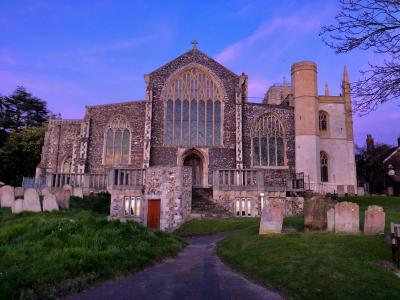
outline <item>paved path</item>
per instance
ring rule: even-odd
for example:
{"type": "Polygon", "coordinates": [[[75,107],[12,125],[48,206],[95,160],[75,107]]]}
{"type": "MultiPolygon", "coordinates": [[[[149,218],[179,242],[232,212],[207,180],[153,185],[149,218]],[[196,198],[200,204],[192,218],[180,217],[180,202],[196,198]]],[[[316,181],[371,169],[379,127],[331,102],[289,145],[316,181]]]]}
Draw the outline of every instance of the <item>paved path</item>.
{"type": "Polygon", "coordinates": [[[189,239],[189,245],[178,255],[160,264],[135,274],[119,279],[105,283],[76,295],[72,295],[67,299],[149,299],[153,300],[162,299],[172,299],[176,300],[187,299],[193,300],[198,299],[244,299],[248,300],[265,299],[282,299],[281,295],[253,283],[231,270],[220,261],[215,252],[215,246],[217,241],[223,238],[227,234],[218,234],[216,235],[189,239]]]}

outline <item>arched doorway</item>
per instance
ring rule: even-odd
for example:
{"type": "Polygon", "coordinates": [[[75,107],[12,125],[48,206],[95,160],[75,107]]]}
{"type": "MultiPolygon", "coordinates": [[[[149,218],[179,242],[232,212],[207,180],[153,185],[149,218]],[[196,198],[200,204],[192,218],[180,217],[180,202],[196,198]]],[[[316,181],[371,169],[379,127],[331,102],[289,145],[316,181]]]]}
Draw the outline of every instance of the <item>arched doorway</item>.
{"type": "Polygon", "coordinates": [[[196,187],[201,187],[203,184],[203,162],[201,157],[197,154],[193,152],[189,153],[184,159],[183,164],[185,166],[190,166],[192,169],[192,176],[193,186],[196,187]]]}

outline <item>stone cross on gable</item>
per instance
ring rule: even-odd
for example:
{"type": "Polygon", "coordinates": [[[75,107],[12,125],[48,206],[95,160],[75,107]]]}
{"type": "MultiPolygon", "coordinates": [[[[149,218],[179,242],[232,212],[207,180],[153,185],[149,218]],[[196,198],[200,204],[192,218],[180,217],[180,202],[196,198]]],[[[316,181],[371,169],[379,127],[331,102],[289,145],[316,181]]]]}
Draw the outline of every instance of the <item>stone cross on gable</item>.
{"type": "Polygon", "coordinates": [[[197,49],[197,45],[200,44],[195,40],[194,40],[190,43],[192,43],[193,49],[197,49]]]}

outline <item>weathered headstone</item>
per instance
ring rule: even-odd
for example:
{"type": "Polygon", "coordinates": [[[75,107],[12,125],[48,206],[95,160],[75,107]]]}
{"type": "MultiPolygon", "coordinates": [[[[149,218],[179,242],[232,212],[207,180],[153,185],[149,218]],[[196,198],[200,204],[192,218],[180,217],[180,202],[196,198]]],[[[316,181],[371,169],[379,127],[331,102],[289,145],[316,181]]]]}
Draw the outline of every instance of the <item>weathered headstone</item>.
{"type": "Polygon", "coordinates": [[[50,189],[46,186],[47,187],[43,187],[40,192],[41,195],[44,196],[50,194],[50,189]]]}
{"type": "Polygon", "coordinates": [[[23,205],[24,201],[23,199],[16,199],[13,204],[12,209],[12,213],[14,214],[19,213],[24,211],[23,205]]]}
{"type": "Polygon", "coordinates": [[[358,187],[357,190],[357,195],[360,196],[365,196],[365,192],[364,187],[358,187]]]}
{"type": "Polygon", "coordinates": [[[344,187],[343,185],[338,185],[337,187],[337,191],[338,197],[342,197],[345,196],[344,187]]]}
{"type": "Polygon", "coordinates": [[[61,208],[69,208],[69,204],[70,196],[71,194],[69,190],[58,189],[55,193],[56,198],[58,206],[61,208]]]}
{"type": "Polygon", "coordinates": [[[382,234],[384,233],[385,223],[385,213],[382,207],[375,205],[370,205],[372,206],[368,206],[367,210],[365,211],[364,228],[364,234],[369,235],[373,235],[382,234]]]}
{"type": "Polygon", "coordinates": [[[15,198],[19,198],[24,197],[24,188],[22,187],[15,187],[14,194],[15,194],[15,198]]]}
{"type": "Polygon", "coordinates": [[[41,212],[41,207],[38,193],[37,192],[35,189],[30,188],[26,190],[25,189],[23,207],[24,211],[39,212],[41,212]]]}
{"type": "Polygon", "coordinates": [[[320,196],[315,196],[305,200],[304,205],[304,225],[306,230],[325,230],[327,226],[327,201],[324,197],[320,196]]]}
{"type": "Polygon", "coordinates": [[[43,211],[58,211],[59,209],[57,202],[56,196],[52,194],[48,194],[44,196],[43,203],[43,211]]]}
{"type": "Polygon", "coordinates": [[[335,209],[333,208],[329,208],[327,212],[327,231],[332,232],[334,232],[335,228],[335,209]]]}
{"type": "Polygon", "coordinates": [[[78,197],[83,198],[83,191],[82,187],[75,187],[73,190],[73,191],[72,195],[78,197]]]}
{"type": "Polygon", "coordinates": [[[271,200],[263,207],[261,218],[259,231],[259,235],[276,233],[281,233],[282,229],[283,220],[284,214],[284,204],[278,201],[271,200]]]}
{"type": "Polygon", "coordinates": [[[1,207],[12,207],[15,199],[14,192],[14,187],[7,185],[6,185],[0,188],[0,194],[1,200],[0,198],[1,207]]]}
{"type": "Polygon", "coordinates": [[[65,191],[69,191],[72,195],[73,189],[73,187],[71,185],[67,184],[65,185],[61,188],[65,191]]]}
{"type": "Polygon", "coordinates": [[[356,203],[348,202],[340,202],[335,205],[335,233],[359,233],[359,207],[356,203]]]}
{"type": "Polygon", "coordinates": [[[389,196],[393,196],[394,195],[393,191],[393,187],[389,186],[388,188],[387,186],[387,195],[389,196]]]}
{"type": "Polygon", "coordinates": [[[349,196],[354,196],[355,194],[355,189],[353,185],[348,185],[347,188],[347,192],[349,196]]]}

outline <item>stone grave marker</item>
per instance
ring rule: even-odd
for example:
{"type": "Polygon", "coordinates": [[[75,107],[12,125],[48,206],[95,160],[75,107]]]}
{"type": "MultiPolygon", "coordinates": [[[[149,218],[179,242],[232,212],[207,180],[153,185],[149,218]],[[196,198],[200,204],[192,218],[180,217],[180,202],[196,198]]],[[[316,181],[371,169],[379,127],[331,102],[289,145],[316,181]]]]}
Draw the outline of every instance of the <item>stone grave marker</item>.
{"type": "Polygon", "coordinates": [[[340,202],[335,205],[335,233],[359,233],[359,207],[356,203],[348,202],[340,202]]]}
{"type": "Polygon", "coordinates": [[[58,211],[59,209],[57,202],[56,196],[50,193],[46,195],[45,194],[43,201],[43,211],[58,211]]]}
{"type": "Polygon", "coordinates": [[[277,233],[281,233],[282,229],[283,220],[284,214],[284,204],[279,201],[271,200],[265,205],[262,211],[259,232],[260,235],[277,233]]]}
{"type": "Polygon", "coordinates": [[[39,212],[41,212],[41,206],[39,197],[38,192],[34,189],[30,188],[26,190],[25,191],[24,196],[23,207],[24,211],[39,212]]]}
{"type": "Polygon", "coordinates": [[[365,196],[365,192],[364,187],[358,187],[357,190],[357,195],[360,196],[365,196]]]}
{"type": "Polygon", "coordinates": [[[13,204],[12,209],[12,213],[15,214],[23,212],[24,210],[23,206],[24,200],[19,198],[20,199],[16,199],[13,204]]]}
{"type": "Polygon", "coordinates": [[[337,191],[338,197],[343,197],[345,196],[344,187],[343,185],[338,185],[337,187],[337,191]]]}
{"type": "Polygon", "coordinates": [[[64,190],[62,189],[58,189],[55,193],[56,198],[59,208],[69,208],[69,202],[71,193],[68,189],[64,190]]]}
{"type": "Polygon", "coordinates": [[[327,226],[327,200],[322,196],[315,196],[305,200],[304,205],[304,225],[306,230],[325,230],[327,226]]]}
{"type": "Polygon", "coordinates": [[[15,187],[14,194],[15,194],[15,198],[19,198],[24,197],[24,188],[22,187],[15,187]]]}
{"type": "Polygon", "coordinates": [[[369,235],[373,235],[384,234],[385,222],[385,213],[382,207],[375,205],[370,205],[372,206],[368,206],[367,210],[365,211],[364,228],[364,234],[369,235]]]}
{"type": "Polygon", "coordinates": [[[334,232],[335,228],[335,209],[333,208],[329,208],[327,212],[327,231],[332,232],[334,232]]]}
{"type": "Polygon", "coordinates": [[[50,189],[46,186],[47,187],[43,187],[40,192],[41,195],[44,196],[50,194],[50,189]]]}
{"type": "Polygon", "coordinates": [[[72,195],[78,197],[83,198],[83,191],[82,187],[76,187],[72,189],[74,190],[73,191],[72,195]]]}
{"type": "Polygon", "coordinates": [[[7,185],[6,185],[0,188],[0,194],[1,200],[0,198],[1,207],[9,207],[11,208],[15,199],[14,192],[14,187],[7,185]]]}
{"type": "Polygon", "coordinates": [[[349,185],[348,184],[347,189],[348,196],[355,196],[355,189],[353,185],[349,185]]]}

